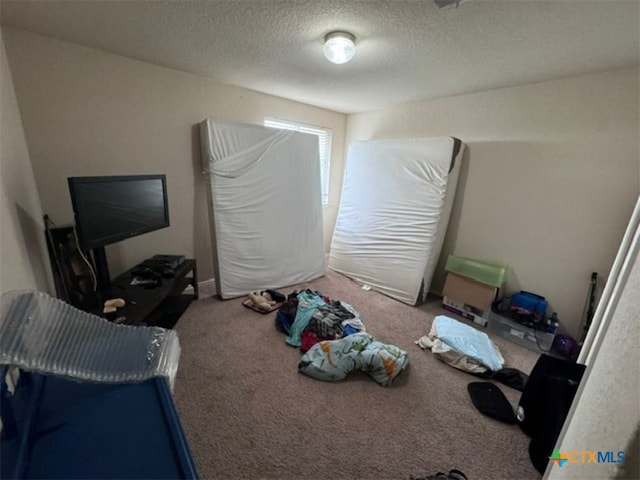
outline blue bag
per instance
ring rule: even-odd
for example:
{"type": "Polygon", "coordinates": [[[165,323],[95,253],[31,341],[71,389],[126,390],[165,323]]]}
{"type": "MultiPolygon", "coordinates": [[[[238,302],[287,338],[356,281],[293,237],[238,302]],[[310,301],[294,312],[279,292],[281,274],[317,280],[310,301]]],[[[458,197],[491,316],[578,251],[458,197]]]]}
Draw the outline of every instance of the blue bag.
{"type": "Polygon", "coordinates": [[[536,322],[542,321],[545,317],[548,306],[546,298],[530,292],[522,291],[511,296],[510,305],[511,312],[525,318],[528,318],[536,322]]]}

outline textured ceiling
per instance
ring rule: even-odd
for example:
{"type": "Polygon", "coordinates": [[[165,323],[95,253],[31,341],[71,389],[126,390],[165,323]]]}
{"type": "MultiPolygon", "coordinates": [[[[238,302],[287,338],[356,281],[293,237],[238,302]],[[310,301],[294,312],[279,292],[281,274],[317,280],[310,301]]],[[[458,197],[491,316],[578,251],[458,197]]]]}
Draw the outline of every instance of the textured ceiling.
{"type": "Polygon", "coordinates": [[[211,77],[218,81],[346,113],[371,110],[405,102],[428,99],[535,82],[589,72],[638,65],[640,56],[640,1],[615,0],[467,0],[455,8],[438,9],[428,0],[286,0],[184,1],[0,1],[2,24],[157,64],[211,77]],[[333,65],[322,57],[322,38],[331,30],[348,30],[357,36],[357,54],[349,64],[333,65]]]}

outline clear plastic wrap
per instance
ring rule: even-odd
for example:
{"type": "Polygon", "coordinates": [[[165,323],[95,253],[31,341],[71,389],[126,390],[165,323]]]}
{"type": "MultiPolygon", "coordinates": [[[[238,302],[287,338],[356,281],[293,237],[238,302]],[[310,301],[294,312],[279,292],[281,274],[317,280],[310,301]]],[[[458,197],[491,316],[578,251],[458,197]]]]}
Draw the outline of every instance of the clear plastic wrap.
{"type": "Polygon", "coordinates": [[[77,309],[42,292],[26,291],[9,291],[0,296],[0,364],[15,366],[23,369],[87,381],[111,383],[138,382],[157,376],[165,376],[172,390],[177,371],[180,355],[180,348],[177,332],[157,327],[143,327],[114,324],[100,317],[77,309]]]}

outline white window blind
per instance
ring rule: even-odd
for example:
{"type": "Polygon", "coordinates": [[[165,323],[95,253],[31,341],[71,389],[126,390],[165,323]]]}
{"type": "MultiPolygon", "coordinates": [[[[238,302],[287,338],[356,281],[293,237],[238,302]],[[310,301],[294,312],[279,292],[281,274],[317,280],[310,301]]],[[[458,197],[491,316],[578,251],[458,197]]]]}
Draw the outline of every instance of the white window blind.
{"type": "Polygon", "coordinates": [[[331,153],[332,130],[331,129],[290,121],[267,117],[264,121],[264,126],[274,128],[291,130],[318,136],[321,179],[322,205],[328,205],[329,183],[329,176],[331,153]]]}

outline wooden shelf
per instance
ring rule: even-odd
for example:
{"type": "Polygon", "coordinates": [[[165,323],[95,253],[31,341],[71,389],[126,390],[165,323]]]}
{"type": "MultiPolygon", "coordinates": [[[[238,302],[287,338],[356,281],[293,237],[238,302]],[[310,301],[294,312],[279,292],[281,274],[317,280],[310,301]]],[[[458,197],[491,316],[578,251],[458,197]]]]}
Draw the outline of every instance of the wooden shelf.
{"type": "Polygon", "coordinates": [[[190,303],[198,298],[198,286],[196,262],[194,259],[188,259],[175,269],[174,277],[163,277],[160,285],[153,287],[138,285],[131,285],[132,280],[137,276],[133,273],[139,266],[134,267],[120,275],[112,281],[113,288],[112,293],[114,298],[123,298],[126,302],[125,306],[117,311],[116,318],[124,317],[126,319],[123,323],[131,325],[158,325],[166,328],[171,328],[190,303]],[[193,294],[188,294],[183,293],[189,286],[193,287],[193,294]],[[170,327],[164,326],[171,324],[170,327]]]}

